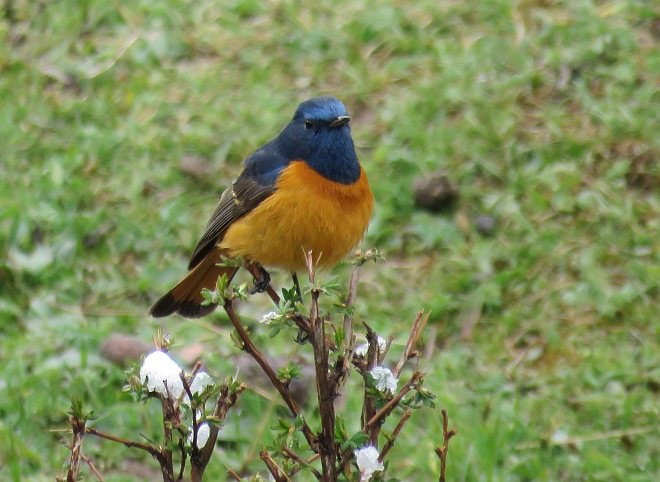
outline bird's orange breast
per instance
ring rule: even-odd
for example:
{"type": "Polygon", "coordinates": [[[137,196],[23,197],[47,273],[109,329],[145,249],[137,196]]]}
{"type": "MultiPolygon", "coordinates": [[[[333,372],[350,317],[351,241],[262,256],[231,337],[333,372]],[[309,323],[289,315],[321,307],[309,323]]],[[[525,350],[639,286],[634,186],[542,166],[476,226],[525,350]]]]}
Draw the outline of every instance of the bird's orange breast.
{"type": "Polygon", "coordinates": [[[283,170],[277,182],[275,192],[250,212],[229,227],[220,243],[220,247],[228,251],[231,256],[238,256],[257,261],[266,266],[277,266],[293,271],[304,269],[304,251],[312,250],[315,259],[320,256],[320,265],[326,267],[335,265],[353,248],[359,243],[368,225],[373,208],[373,197],[364,170],[356,182],[348,185],[335,182],[325,178],[302,161],[293,161],[283,170]]]}

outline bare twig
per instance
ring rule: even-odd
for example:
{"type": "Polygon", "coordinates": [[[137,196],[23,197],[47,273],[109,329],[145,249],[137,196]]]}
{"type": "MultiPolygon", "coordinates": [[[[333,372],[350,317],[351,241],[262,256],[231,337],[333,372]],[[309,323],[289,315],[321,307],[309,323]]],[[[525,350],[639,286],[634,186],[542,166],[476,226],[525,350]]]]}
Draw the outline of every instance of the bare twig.
{"type": "Polygon", "coordinates": [[[82,450],[83,446],[82,442],[86,431],[86,421],[72,414],[70,417],[70,422],[72,430],[72,441],[70,449],[71,451],[69,468],[67,472],[67,482],[75,482],[79,476],[80,462],[83,456],[82,450]]]}
{"type": "MultiPolygon", "coordinates": [[[[415,371],[409,382],[384,406],[367,421],[362,423],[362,431],[370,435],[370,441],[373,433],[377,434],[384,420],[398,405],[401,399],[412,389],[419,386],[423,382],[423,377],[422,373],[415,371]]],[[[340,452],[338,473],[341,473],[352,458],[352,449],[348,448],[340,452]]],[[[396,436],[394,432],[391,439],[393,445],[395,439],[408,417],[404,411],[404,415],[395,428],[396,436]]],[[[391,447],[386,449],[389,451],[391,447]]]]}
{"type": "MultiPolygon", "coordinates": [[[[366,363],[358,365],[358,369],[363,377],[366,377],[368,372],[372,370],[376,364],[378,356],[378,352],[379,348],[377,335],[366,322],[362,322],[367,331],[366,335],[369,346],[367,352],[366,363]]],[[[373,416],[376,412],[375,401],[374,397],[370,392],[367,384],[365,382],[364,396],[361,417],[361,423],[364,428],[367,423],[373,416]]],[[[377,445],[378,432],[377,430],[370,433],[365,430],[370,436],[370,441],[373,445],[377,445]]]]}
{"type": "Polygon", "coordinates": [[[406,409],[399,421],[395,427],[391,435],[386,443],[381,450],[379,457],[379,461],[383,461],[386,456],[391,449],[394,445],[399,434],[404,424],[405,424],[412,414],[412,409],[406,409]]]}
{"type": "MultiPolygon", "coordinates": [[[[224,308],[239,336],[243,344],[243,348],[259,365],[282,397],[293,416],[297,417],[301,416],[301,411],[294,399],[289,389],[279,379],[271,366],[254,344],[242,325],[240,319],[235,311],[231,300],[225,298],[224,303],[224,308]]],[[[318,445],[315,437],[307,422],[303,419],[302,431],[310,447],[315,451],[318,445]]]]}
{"type": "MultiPolygon", "coordinates": [[[[205,469],[210,459],[214,449],[219,431],[218,425],[214,423],[208,425],[210,430],[208,441],[200,451],[196,447],[196,439],[193,445],[193,451],[191,455],[191,482],[201,481],[205,469]]],[[[230,390],[229,384],[223,384],[220,389],[220,393],[213,414],[214,418],[220,421],[225,419],[229,411],[235,404],[239,395],[244,391],[245,386],[241,384],[235,390],[230,390]]]]}
{"type": "Polygon", "coordinates": [[[350,280],[348,293],[344,302],[345,313],[343,318],[344,346],[344,350],[337,360],[330,376],[330,381],[331,391],[335,397],[338,392],[339,387],[345,383],[348,378],[348,374],[350,370],[350,365],[353,358],[354,351],[353,318],[351,308],[357,296],[357,288],[359,280],[359,266],[355,265],[352,271],[350,280]]]}
{"type": "MultiPolygon", "coordinates": [[[[193,435],[192,442],[193,452],[197,447],[197,434],[199,425],[197,418],[197,410],[191,410],[193,435]]],[[[183,374],[183,370],[179,375],[183,388],[192,405],[193,397],[192,391],[184,373],[183,374]]],[[[198,360],[195,367],[197,370],[201,364],[198,360]]],[[[196,369],[191,376],[190,379],[194,379],[196,373],[196,369]]],[[[183,460],[185,464],[185,451],[183,454],[184,458],[183,460]]]]}
{"type": "Polygon", "coordinates": [[[391,335],[386,339],[385,348],[381,350],[380,345],[380,343],[377,344],[378,353],[377,360],[379,365],[383,363],[394,339],[391,335]]]}
{"type": "Polygon", "coordinates": [[[422,372],[417,371],[413,373],[409,382],[391,399],[377,412],[373,415],[363,427],[363,432],[368,433],[374,427],[382,422],[397,406],[402,398],[411,390],[419,386],[423,378],[422,372]]]}
{"type": "MultiPolygon", "coordinates": [[[[129,448],[135,448],[143,450],[147,452],[161,464],[161,470],[163,470],[165,460],[160,450],[150,445],[118,437],[95,429],[91,427],[86,427],[85,433],[89,434],[124,445],[129,448]]],[[[174,480],[170,473],[170,478],[164,480],[174,480]]]]}
{"type": "Polygon", "coordinates": [[[227,471],[228,476],[229,475],[239,482],[241,482],[242,479],[241,478],[234,470],[228,467],[226,467],[227,471]]]}
{"type": "MultiPolygon", "coordinates": [[[[344,341],[347,352],[352,352],[353,338],[353,316],[350,310],[357,296],[357,289],[359,281],[359,267],[355,266],[352,271],[349,283],[349,290],[344,304],[346,309],[343,320],[344,341]]],[[[347,360],[350,360],[351,356],[348,355],[351,353],[346,353],[347,360]]]]}
{"type": "MultiPolygon", "coordinates": [[[[310,467],[311,469],[311,464],[316,461],[320,459],[320,455],[318,454],[314,454],[314,455],[308,458],[305,462],[305,466],[310,467]]],[[[292,470],[290,475],[292,476],[298,473],[304,467],[299,465],[292,470]]],[[[318,474],[322,477],[320,473],[318,474]]]]}
{"type": "Polygon", "coordinates": [[[102,476],[91,460],[86,456],[83,453],[81,456],[83,460],[88,466],[89,468],[92,472],[97,478],[100,482],[104,482],[105,479],[102,476]]]}
{"type": "Polygon", "coordinates": [[[260,452],[260,456],[266,465],[269,471],[275,480],[275,482],[290,482],[291,480],[272,458],[269,453],[265,450],[260,452]]]}
{"type": "Polygon", "coordinates": [[[440,460],[440,471],[439,482],[446,482],[446,477],[445,473],[446,471],[446,460],[449,444],[450,439],[458,433],[455,429],[448,430],[448,420],[447,411],[444,409],[441,410],[442,417],[443,439],[443,445],[435,448],[435,451],[438,456],[440,460]]]}
{"type": "Polygon", "coordinates": [[[322,474],[311,465],[311,464],[315,459],[308,461],[304,459],[299,455],[289,448],[283,445],[282,449],[285,455],[292,460],[298,463],[298,471],[302,468],[306,468],[311,471],[318,480],[322,480],[322,474]]]}
{"type": "Polygon", "coordinates": [[[406,361],[413,356],[415,347],[428,320],[431,312],[424,313],[424,311],[419,311],[416,316],[411,329],[410,334],[403,352],[396,366],[392,372],[395,377],[398,377],[406,361]]]}
{"type": "Polygon", "coordinates": [[[371,371],[376,365],[378,361],[379,356],[379,348],[378,337],[376,333],[367,323],[363,321],[363,325],[364,325],[367,331],[366,336],[369,346],[367,352],[367,360],[365,371],[371,371]]]}
{"type": "Polygon", "coordinates": [[[311,294],[312,298],[309,318],[312,329],[312,343],[314,356],[317,394],[322,428],[319,438],[318,451],[321,457],[323,480],[328,481],[336,481],[337,446],[334,437],[335,418],[334,405],[334,398],[329,380],[329,371],[328,350],[325,339],[324,320],[319,316],[318,307],[318,299],[321,293],[315,286],[315,275],[312,251],[308,251],[305,256],[310,283],[313,287],[311,294]]]}
{"type": "Polygon", "coordinates": [[[181,437],[178,444],[179,450],[181,454],[181,458],[179,474],[177,480],[183,480],[186,465],[187,455],[185,450],[185,446],[183,438],[181,437]]]}
{"type": "Polygon", "coordinates": [[[163,418],[163,425],[165,445],[160,451],[162,459],[159,462],[161,466],[161,470],[163,474],[164,480],[174,480],[173,456],[172,451],[169,447],[171,446],[173,425],[174,426],[178,425],[179,414],[179,410],[174,407],[174,403],[166,383],[165,388],[168,395],[167,397],[161,397],[163,418]]]}
{"type": "MultiPolygon", "coordinates": [[[[89,457],[85,456],[84,453],[80,453],[80,459],[86,463],[92,472],[100,482],[104,482],[104,479],[89,457]]],[[[60,441],[67,449],[72,450],[72,447],[68,446],[63,440],[60,441]]],[[[56,482],[61,482],[64,480],[59,477],[56,477],[56,482]]],[[[69,473],[67,473],[67,477],[66,482],[70,482],[69,473]]],[[[75,481],[80,479],[76,478],[75,481]]]]}

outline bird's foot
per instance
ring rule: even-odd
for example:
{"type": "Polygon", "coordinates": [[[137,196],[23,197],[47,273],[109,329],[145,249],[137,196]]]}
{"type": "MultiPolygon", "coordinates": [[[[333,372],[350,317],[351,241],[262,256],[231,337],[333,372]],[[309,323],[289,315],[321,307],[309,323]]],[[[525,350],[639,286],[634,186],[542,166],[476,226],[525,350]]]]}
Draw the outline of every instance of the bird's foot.
{"type": "Polygon", "coordinates": [[[253,275],[253,287],[247,291],[252,295],[258,293],[262,293],[266,291],[271,281],[271,276],[262,266],[258,265],[254,267],[257,272],[250,270],[253,275]],[[257,278],[256,274],[260,275],[257,278]]]}
{"type": "Polygon", "coordinates": [[[295,342],[301,345],[303,345],[310,341],[310,337],[308,333],[303,329],[299,327],[299,330],[295,338],[294,337],[295,342]]]}
{"type": "Polygon", "coordinates": [[[301,288],[299,282],[296,272],[292,272],[291,274],[295,289],[298,299],[301,303],[303,301],[301,288]]]}

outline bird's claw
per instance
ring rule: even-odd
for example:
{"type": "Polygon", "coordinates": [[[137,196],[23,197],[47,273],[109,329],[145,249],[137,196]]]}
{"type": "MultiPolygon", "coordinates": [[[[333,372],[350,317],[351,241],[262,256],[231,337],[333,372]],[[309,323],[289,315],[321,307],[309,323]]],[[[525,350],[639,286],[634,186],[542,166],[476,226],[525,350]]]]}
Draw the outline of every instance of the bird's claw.
{"type": "Polygon", "coordinates": [[[262,293],[266,291],[270,283],[271,279],[270,274],[262,267],[260,265],[258,269],[259,273],[259,279],[255,276],[253,279],[253,287],[248,290],[249,294],[253,295],[257,293],[262,293]]]}
{"type": "Polygon", "coordinates": [[[295,338],[294,337],[295,342],[301,345],[305,344],[306,343],[310,340],[309,334],[302,329],[299,329],[299,330],[295,338]]]}

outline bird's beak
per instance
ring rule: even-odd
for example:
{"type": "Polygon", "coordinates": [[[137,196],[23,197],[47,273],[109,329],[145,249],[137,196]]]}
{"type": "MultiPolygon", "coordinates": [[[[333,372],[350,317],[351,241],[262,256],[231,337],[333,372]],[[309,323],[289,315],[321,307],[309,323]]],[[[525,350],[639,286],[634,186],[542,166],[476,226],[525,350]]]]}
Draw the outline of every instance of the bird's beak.
{"type": "Polygon", "coordinates": [[[330,128],[333,129],[342,127],[346,125],[350,122],[350,116],[345,115],[347,116],[339,116],[334,119],[329,125],[330,128]]]}

